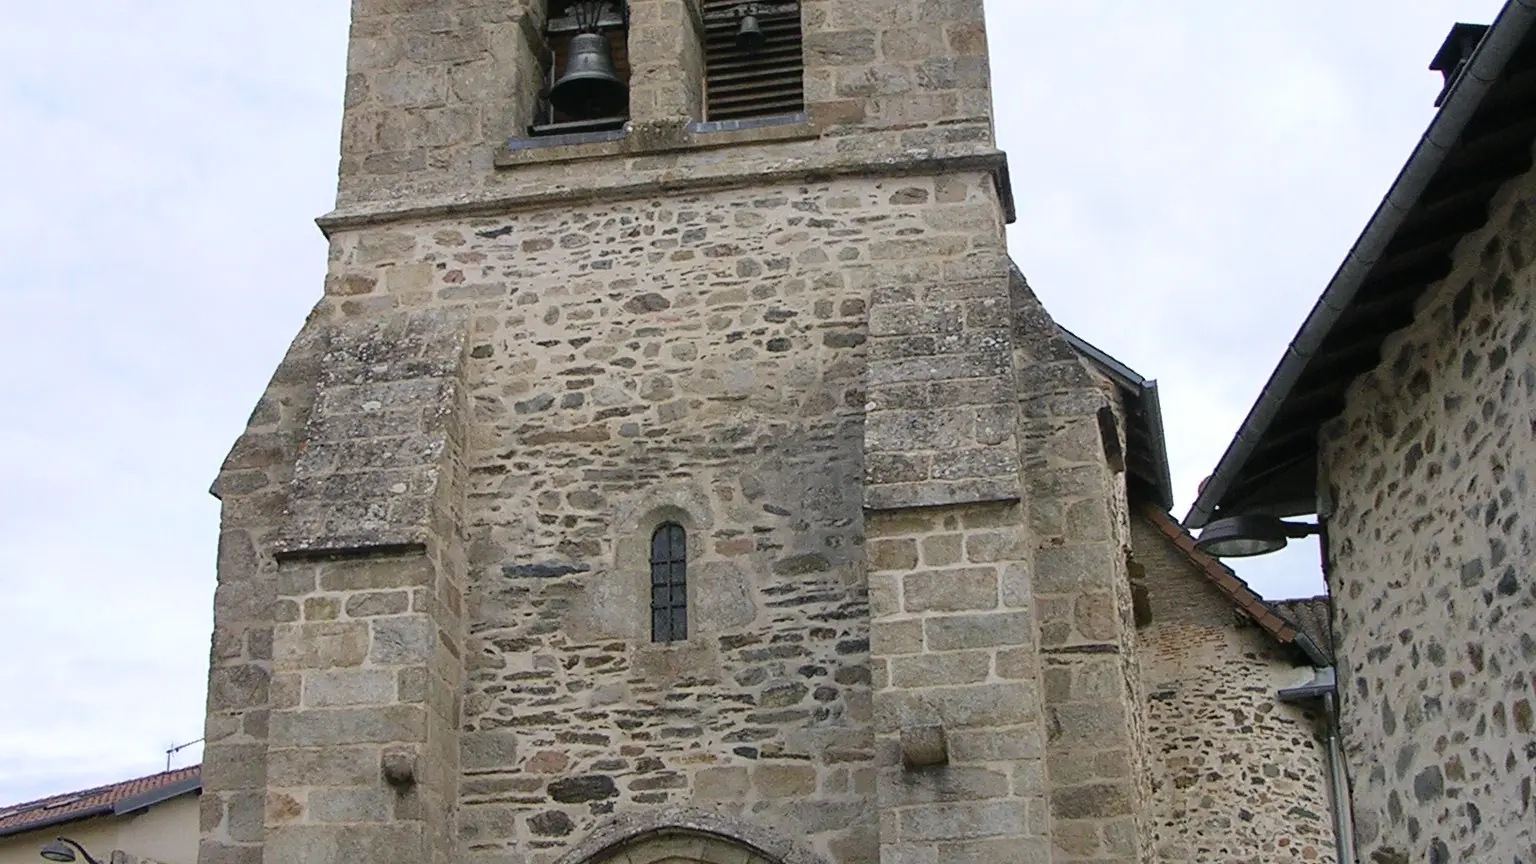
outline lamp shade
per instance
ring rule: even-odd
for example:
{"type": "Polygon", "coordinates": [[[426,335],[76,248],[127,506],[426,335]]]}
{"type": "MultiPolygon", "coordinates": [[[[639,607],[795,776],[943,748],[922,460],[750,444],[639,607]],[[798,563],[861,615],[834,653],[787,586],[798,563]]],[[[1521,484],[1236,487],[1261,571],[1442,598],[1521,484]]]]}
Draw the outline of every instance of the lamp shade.
{"type": "Polygon", "coordinates": [[[1262,515],[1239,515],[1213,521],[1205,527],[1196,543],[1196,548],[1205,553],[1220,558],[1257,556],[1277,551],[1287,546],[1287,538],[1290,534],[1285,523],[1274,517],[1262,515]]]}
{"type": "Polygon", "coordinates": [[[73,862],[77,860],[77,856],[73,849],[59,840],[48,842],[39,852],[40,856],[46,860],[56,862],[73,862]]]}

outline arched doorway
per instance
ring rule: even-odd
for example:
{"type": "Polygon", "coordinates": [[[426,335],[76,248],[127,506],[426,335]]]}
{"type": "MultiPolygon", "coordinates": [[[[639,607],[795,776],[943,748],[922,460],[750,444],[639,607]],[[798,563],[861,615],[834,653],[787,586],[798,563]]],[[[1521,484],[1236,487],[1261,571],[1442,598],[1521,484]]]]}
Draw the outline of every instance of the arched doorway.
{"type": "Polygon", "coordinates": [[[662,829],[638,836],[607,849],[588,859],[588,864],[782,864],[778,860],[748,846],[720,836],[684,829],[662,829]]]}

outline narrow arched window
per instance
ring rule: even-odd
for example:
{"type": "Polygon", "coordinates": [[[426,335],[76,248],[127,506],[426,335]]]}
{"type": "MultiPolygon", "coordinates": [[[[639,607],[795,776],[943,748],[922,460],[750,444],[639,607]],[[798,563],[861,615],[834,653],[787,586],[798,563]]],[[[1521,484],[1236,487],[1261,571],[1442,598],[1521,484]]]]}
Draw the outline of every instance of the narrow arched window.
{"type": "Polygon", "coordinates": [[[651,605],[653,642],[670,642],[687,640],[686,533],[682,526],[669,522],[656,527],[651,540],[651,605]]]}

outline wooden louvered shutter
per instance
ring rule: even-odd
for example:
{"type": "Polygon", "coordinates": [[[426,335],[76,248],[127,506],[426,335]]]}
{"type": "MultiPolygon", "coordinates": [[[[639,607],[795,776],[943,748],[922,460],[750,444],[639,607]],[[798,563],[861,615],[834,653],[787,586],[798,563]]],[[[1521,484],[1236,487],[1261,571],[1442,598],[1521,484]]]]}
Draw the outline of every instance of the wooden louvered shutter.
{"type": "Polygon", "coordinates": [[[737,0],[704,0],[706,87],[707,120],[714,121],[797,113],[804,110],[802,36],[800,8],[798,2],[756,2],[759,22],[766,39],[763,49],[753,54],[738,48],[736,42],[740,19],[735,12],[747,5],[737,0]]]}

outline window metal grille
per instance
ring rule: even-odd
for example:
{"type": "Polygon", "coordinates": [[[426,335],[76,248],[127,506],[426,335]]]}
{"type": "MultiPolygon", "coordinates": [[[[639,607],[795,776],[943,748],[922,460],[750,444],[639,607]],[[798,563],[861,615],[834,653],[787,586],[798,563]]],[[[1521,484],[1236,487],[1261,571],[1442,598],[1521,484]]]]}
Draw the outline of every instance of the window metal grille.
{"type": "Polygon", "coordinates": [[[686,640],[688,631],[687,589],[686,582],[686,534],[682,526],[675,523],[665,523],[654,530],[651,542],[651,592],[652,642],[669,642],[686,640]]]}
{"type": "Polygon", "coordinates": [[[706,76],[706,119],[714,121],[798,113],[804,111],[802,30],[799,2],[742,2],[738,0],[704,0],[704,45],[706,76]],[[744,9],[753,11],[766,38],[762,49],[754,53],[739,48],[736,39],[744,9]]]}

